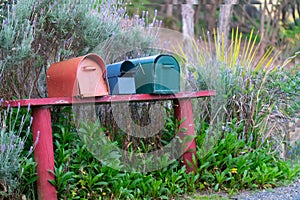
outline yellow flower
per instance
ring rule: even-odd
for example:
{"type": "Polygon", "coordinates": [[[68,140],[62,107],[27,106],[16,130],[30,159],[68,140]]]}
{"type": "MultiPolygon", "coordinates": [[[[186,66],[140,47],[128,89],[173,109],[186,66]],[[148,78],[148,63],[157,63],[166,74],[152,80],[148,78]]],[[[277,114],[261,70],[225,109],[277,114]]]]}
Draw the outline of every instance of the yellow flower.
{"type": "Polygon", "coordinates": [[[106,192],[103,192],[102,195],[105,196],[106,196],[106,192]]]}
{"type": "Polygon", "coordinates": [[[81,168],[78,170],[84,175],[86,175],[86,172],[81,168]]]}
{"type": "Polygon", "coordinates": [[[232,168],[231,171],[232,174],[236,174],[237,172],[237,168],[232,168]]]}

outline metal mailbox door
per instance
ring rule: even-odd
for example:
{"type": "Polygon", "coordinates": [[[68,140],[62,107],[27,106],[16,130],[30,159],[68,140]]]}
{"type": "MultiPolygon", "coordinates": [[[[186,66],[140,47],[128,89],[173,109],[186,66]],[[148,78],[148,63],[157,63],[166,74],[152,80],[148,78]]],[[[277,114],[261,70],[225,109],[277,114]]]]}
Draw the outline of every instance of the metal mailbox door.
{"type": "Polygon", "coordinates": [[[136,85],[136,92],[139,94],[151,94],[153,93],[154,83],[154,59],[140,59],[140,60],[136,62],[136,64],[137,72],[135,77],[136,85]]]}
{"type": "Polygon", "coordinates": [[[155,64],[155,76],[154,93],[167,94],[179,92],[180,88],[180,70],[179,65],[175,58],[171,56],[167,56],[163,55],[163,56],[158,57],[155,64]]]}
{"type": "Polygon", "coordinates": [[[109,84],[110,92],[110,94],[135,94],[136,92],[135,79],[134,80],[135,72],[135,66],[132,62],[128,61],[121,61],[123,62],[114,63],[107,66],[107,76],[109,84]]]}
{"type": "Polygon", "coordinates": [[[105,73],[99,64],[99,62],[95,62],[97,61],[88,57],[84,59],[83,59],[80,64],[78,69],[77,76],[78,85],[80,96],[83,97],[103,96],[108,94],[108,92],[105,79],[106,79],[105,74],[104,76],[105,73]]]}

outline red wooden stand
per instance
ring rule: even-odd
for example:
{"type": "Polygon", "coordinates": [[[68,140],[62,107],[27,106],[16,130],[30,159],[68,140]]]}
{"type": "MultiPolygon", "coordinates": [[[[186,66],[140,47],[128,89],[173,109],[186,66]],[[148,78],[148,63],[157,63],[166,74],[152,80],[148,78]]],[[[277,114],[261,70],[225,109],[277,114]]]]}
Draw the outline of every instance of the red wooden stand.
{"type": "MultiPolygon", "coordinates": [[[[185,128],[185,131],[181,133],[181,137],[188,135],[194,135],[194,125],[191,99],[195,98],[212,96],[216,95],[214,91],[201,91],[197,92],[184,92],[173,95],[156,95],[146,94],[124,95],[116,95],[82,99],[69,97],[55,98],[47,98],[35,99],[19,100],[5,101],[1,104],[4,106],[18,107],[19,105],[23,107],[30,105],[33,109],[32,116],[33,114],[33,121],[32,128],[34,140],[38,139],[34,154],[35,161],[37,162],[37,168],[38,178],[37,182],[38,198],[40,200],[57,200],[56,188],[47,180],[55,180],[54,175],[49,171],[54,171],[54,158],[52,134],[52,129],[50,111],[50,106],[58,106],[60,105],[69,106],[73,104],[101,104],[115,102],[153,101],[162,100],[173,100],[174,104],[175,116],[178,121],[184,120],[180,127],[181,128],[185,128]]],[[[195,139],[184,144],[184,148],[183,161],[189,172],[194,170],[196,166],[188,165],[188,163],[193,163],[192,158],[196,151],[196,146],[195,139]]]]}
{"type": "Polygon", "coordinates": [[[54,157],[52,137],[52,128],[50,112],[50,107],[42,106],[38,107],[34,107],[32,112],[33,118],[33,122],[32,126],[33,136],[34,140],[38,140],[36,144],[37,144],[34,151],[34,157],[37,164],[37,172],[38,176],[37,183],[37,187],[38,199],[43,200],[57,200],[56,189],[53,185],[48,182],[48,180],[54,180],[54,174],[49,172],[49,170],[54,171],[54,157]]]}
{"type": "MultiPolygon", "coordinates": [[[[180,125],[179,130],[185,129],[185,131],[181,133],[180,134],[180,138],[184,138],[185,135],[189,135],[193,136],[195,134],[194,125],[194,121],[193,116],[191,99],[180,99],[172,101],[174,102],[174,110],[175,116],[178,121],[184,120],[180,125]]],[[[185,145],[184,149],[183,160],[184,163],[188,172],[195,170],[196,166],[193,166],[192,157],[195,156],[196,152],[196,144],[195,139],[190,140],[192,141],[188,141],[183,145],[185,145]]]]}

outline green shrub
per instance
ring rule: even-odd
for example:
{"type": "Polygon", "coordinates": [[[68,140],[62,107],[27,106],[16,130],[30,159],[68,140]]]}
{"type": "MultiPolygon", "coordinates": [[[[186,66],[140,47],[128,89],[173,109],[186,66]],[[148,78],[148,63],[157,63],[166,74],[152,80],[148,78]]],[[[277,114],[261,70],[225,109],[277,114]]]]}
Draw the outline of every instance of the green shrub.
{"type": "Polygon", "coordinates": [[[197,104],[199,117],[196,124],[197,135],[196,139],[197,145],[198,173],[200,177],[199,187],[203,189],[211,189],[215,191],[224,190],[231,192],[243,189],[249,189],[273,187],[293,179],[299,175],[299,165],[291,165],[289,161],[284,161],[288,152],[288,121],[299,112],[299,92],[300,82],[297,66],[291,70],[285,69],[285,65],[297,55],[288,58],[282,65],[275,62],[279,53],[271,48],[260,57],[258,53],[260,44],[252,32],[247,40],[242,42],[242,34],[237,31],[232,31],[231,44],[226,48],[222,42],[221,33],[214,33],[214,39],[210,38],[210,34],[205,35],[198,41],[194,41],[192,48],[194,52],[187,54],[180,49],[178,53],[184,68],[184,75],[192,90],[211,89],[216,91],[216,96],[208,100],[199,100],[197,104]]]}
{"type": "MultiPolygon", "coordinates": [[[[59,199],[97,199],[101,198],[108,199],[112,198],[119,199],[149,199],[153,198],[168,199],[175,197],[181,194],[197,190],[195,183],[199,179],[199,175],[191,173],[187,175],[185,167],[182,166],[180,161],[175,161],[168,166],[156,171],[144,173],[138,172],[129,172],[116,170],[117,167],[110,167],[99,161],[89,150],[85,142],[77,132],[73,121],[70,109],[66,107],[61,110],[53,128],[53,133],[55,144],[55,169],[54,173],[56,178],[52,183],[56,186],[59,199]]],[[[84,134],[90,134],[85,131],[91,128],[98,129],[90,124],[87,124],[88,127],[83,126],[84,134]]],[[[101,148],[101,152],[107,152],[107,150],[105,146],[101,148]]],[[[108,159],[114,159],[112,156],[108,159]]]]}
{"type": "Polygon", "coordinates": [[[117,57],[120,53],[119,49],[126,50],[149,46],[154,40],[155,31],[152,30],[154,25],[150,27],[143,18],[129,19],[126,14],[124,9],[117,4],[115,0],[103,1],[93,0],[73,1],[67,0],[50,2],[45,0],[38,1],[32,0],[22,0],[10,3],[1,10],[1,13],[4,17],[0,31],[0,83],[7,86],[0,90],[0,96],[7,98],[15,97],[20,98],[27,98],[41,96],[46,96],[45,79],[45,74],[47,69],[51,63],[86,54],[91,52],[98,53],[108,62],[117,57]]]}
{"type": "Polygon", "coordinates": [[[199,160],[199,167],[198,172],[200,175],[200,187],[214,190],[215,191],[224,190],[231,192],[246,189],[266,188],[278,186],[292,180],[300,174],[300,166],[294,167],[287,161],[281,160],[279,156],[270,153],[272,150],[272,146],[265,144],[264,148],[253,149],[250,142],[246,142],[245,139],[240,139],[236,132],[228,132],[222,140],[218,141],[212,149],[208,153],[204,155],[200,147],[197,152],[197,157],[199,160]]]}
{"type": "Polygon", "coordinates": [[[225,47],[223,43],[219,43],[221,35],[220,33],[214,33],[214,38],[210,38],[209,34],[198,41],[195,41],[192,47],[193,53],[186,55],[181,50],[177,53],[185,59],[181,61],[188,70],[185,76],[195,90],[208,89],[216,90],[216,96],[212,97],[210,101],[199,101],[199,118],[211,126],[207,127],[204,123],[199,123],[198,131],[206,142],[203,142],[203,148],[210,149],[219,138],[224,138],[227,129],[236,131],[240,138],[251,142],[251,148],[259,148],[267,138],[275,142],[273,146],[276,150],[281,151],[282,155],[286,152],[281,148],[277,148],[286,142],[287,127],[289,116],[287,110],[290,104],[294,104],[293,100],[299,94],[297,91],[299,86],[298,82],[288,77],[293,75],[284,69],[286,62],[281,65],[275,64],[276,59],[279,53],[270,48],[261,57],[259,51],[260,43],[252,31],[248,39],[242,42],[242,33],[233,30],[230,46],[225,47]]]}
{"type": "MultiPolygon", "coordinates": [[[[52,183],[56,186],[58,193],[59,199],[108,199],[112,198],[119,199],[151,199],[153,198],[164,199],[176,198],[183,194],[192,193],[198,190],[208,190],[217,191],[224,190],[230,193],[244,189],[250,189],[274,187],[294,179],[300,172],[299,167],[293,167],[289,162],[281,160],[277,154],[271,154],[272,145],[264,146],[264,148],[253,149],[250,142],[240,138],[238,133],[233,130],[224,134],[224,138],[217,142],[208,153],[203,153],[202,147],[198,147],[196,157],[198,161],[198,169],[193,173],[187,173],[179,159],[168,166],[158,170],[145,173],[120,171],[108,166],[96,159],[78,133],[71,118],[70,108],[63,108],[60,112],[60,116],[57,120],[53,129],[55,145],[55,172],[56,179],[52,183]]],[[[101,152],[106,152],[111,149],[105,147],[101,147],[101,152]]],[[[89,125],[90,128],[98,129],[96,127],[89,125]]]]}
{"type": "Polygon", "coordinates": [[[0,197],[4,197],[8,199],[19,199],[23,193],[25,188],[37,180],[33,177],[35,173],[28,174],[28,170],[35,170],[35,164],[30,157],[34,147],[32,145],[29,150],[26,147],[26,140],[30,133],[30,127],[32,119],[30,119],[29,109],[24,115],[20,107],[15,110],[9,107],[0,113],[0,123],[1,127],[0,136],[0,161],[1,159],[0,168],[0,197]],[[26,181],[24,181],[24,175],[28,175],[26,181]],[[29,125],[26,129],[26,126],[29,122],[29,125]]]}

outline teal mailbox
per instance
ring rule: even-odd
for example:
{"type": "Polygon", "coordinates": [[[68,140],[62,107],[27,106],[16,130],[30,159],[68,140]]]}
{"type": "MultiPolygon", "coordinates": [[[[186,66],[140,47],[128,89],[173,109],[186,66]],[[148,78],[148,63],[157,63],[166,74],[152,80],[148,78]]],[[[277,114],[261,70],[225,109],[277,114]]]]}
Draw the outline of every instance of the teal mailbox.
{"type": "Polygon", "coordinates": [[[175,58],[170,55],[161,54],[159,55],[132,59],[128,60],[133,63],[136,68],[135,78],[136,94],[171,94],[176,93],[180,91],[180,68],[179,64],[175,58]]]}

